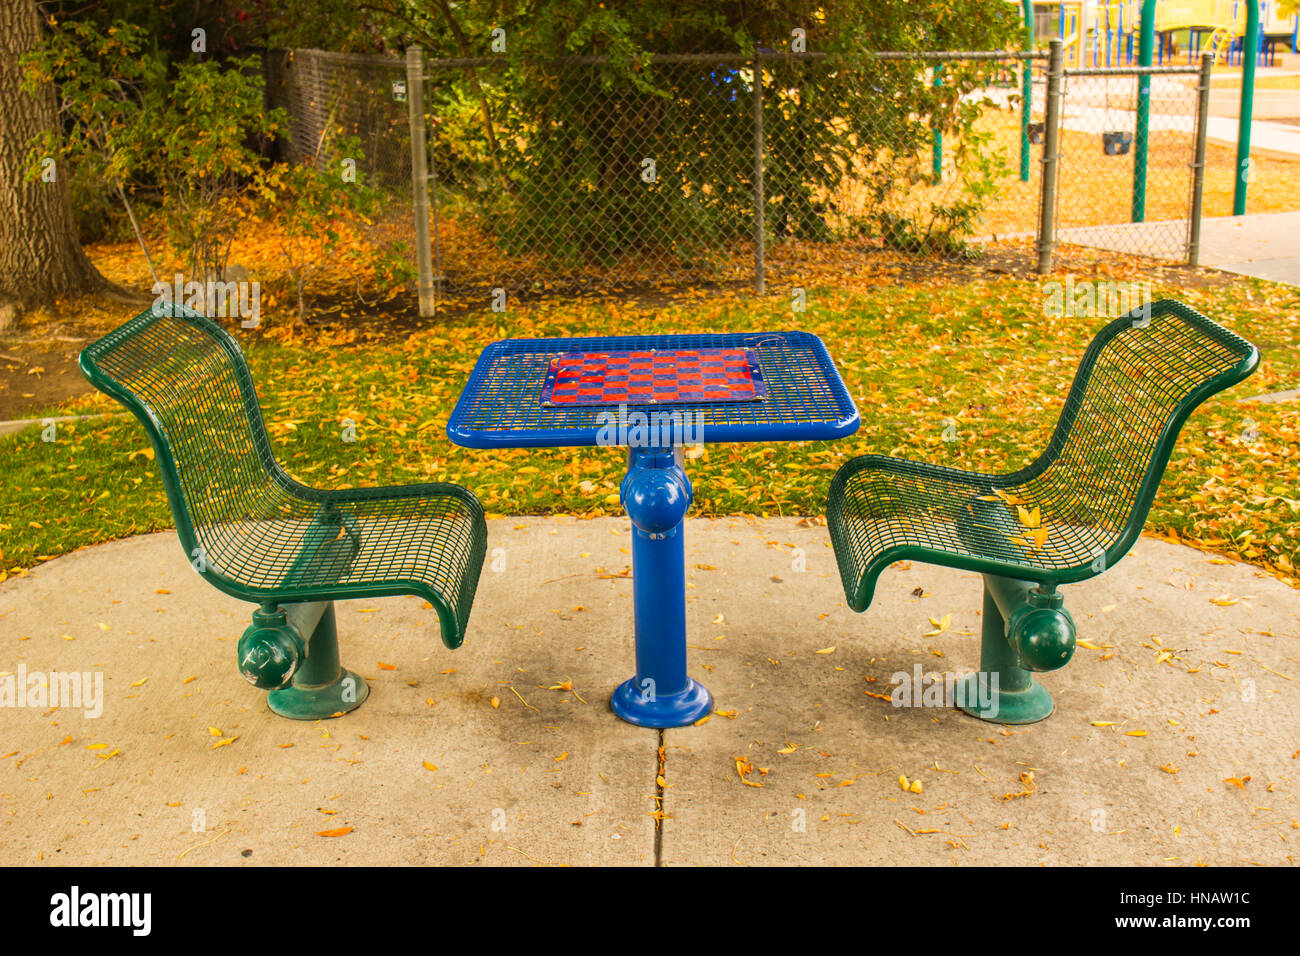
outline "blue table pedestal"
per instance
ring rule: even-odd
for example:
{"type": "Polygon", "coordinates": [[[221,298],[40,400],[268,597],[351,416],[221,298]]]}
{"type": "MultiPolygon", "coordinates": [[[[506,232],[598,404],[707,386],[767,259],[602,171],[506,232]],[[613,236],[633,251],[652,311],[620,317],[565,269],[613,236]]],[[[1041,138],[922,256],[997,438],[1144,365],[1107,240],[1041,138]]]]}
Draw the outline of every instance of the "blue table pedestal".
{"type": "Polygon", "coordinates": [[[689,725],[708,713],[713,705],[709,692],[686,674],[685,564],[683,521],[692,499],[691,484],[684,471],[681,448],[629,448],[627,473],[620,488],[621,501],[633,524],[633,574],[636,674],[617,688],[611,698],[611,708],[621,718],[636,725],[661,728],[689,725]]]}

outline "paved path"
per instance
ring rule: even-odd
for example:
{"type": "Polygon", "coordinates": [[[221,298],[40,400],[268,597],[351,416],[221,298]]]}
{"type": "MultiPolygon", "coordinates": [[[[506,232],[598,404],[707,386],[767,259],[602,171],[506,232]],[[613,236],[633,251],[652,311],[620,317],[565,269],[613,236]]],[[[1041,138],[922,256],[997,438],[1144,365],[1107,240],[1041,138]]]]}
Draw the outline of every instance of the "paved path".
{"type": "Polygon", "coordinates": [[[1300,286],[1300,211],[1203,219],[1200,263],[1226,271],[1300,286]]]}
{"type": "Polygon", "coordinates": [[[673,864],[1288,864],[1299,851],[1300,593],[1252,569],[1149,538],[1107,575],[1066,589],[1083,644],[1069,666],[1042,679],[1056,696],[1057,713],[1033,727],[1004,728],[941,709],[897,709],[877,697],[901,670],[966,670],[977,664],[981,585],[976,575],[915,564],[883,576],[875,606],[858,616],[845,607],[824,527],[794,520],[687,520],[691,671],[714,692],[718,713],[699,726],[667,731],[661,769],[658,734],[617,721],[605,702],[632,662],[630,580],[618,577],[630,560],[625,521],[509,518],[489,522],[496,572],[486,569],[464,649],[448,653],[437,639],[433,614],[416,598],[340,603],[343,662],[366,675],[374,691],[360,710],[336,720],[300,724],[275,716],[235,671],[235,646],[251,607],[217,592],[191,572],[172,533],[128,539],[77,552],[0,584],[0,672],[94,671],[103,674],[106,703],[98,719],[64,708],[0,707],[0,864],[673,864]],[[664,816],[656,834],[656,777],[662,769],[664,816]],[[736,758],[752,762],[751,787],[737,776],[736,758]],[[903,792],[899,776],[922,780],[923,793],[903,792]],[[937,636],[930,621],[950,615],[951,625],[937,636]]]}
{"type": "MultiPolygon", "coordinates": [[[[1284,123],[1255,119],[1251,128],[1251,155],[1291,161],[1300,160],[1300,127],[1284,123]]],[[[1096,135],[1102,130],[1121,130],[1131,132],[1135,129],[1136,115],[1134,111],[1095,106],[1068,106],[1063,112],[1061,124],[1064,129],[1096,135]]],[[[1207,117],[1206,137],[1209,143],[1236,148],[1240,125],[1236,117],[1212,116],[1207,117]]],[[[1195,114],[1169,114],[1153,112],[1150,116],[1148,128],[1153,133],[1163,131],[1184,132],[1190,137],[1195,133],[1195,114]]]]}
{"type": "MultiPolygon", "coordinates": [[[[1135,78],[1073,77],[1068,78],[1062,112],[1062,128],[1096,135],[1102,130],[1135,130],[1136,115],[1134,109],[1126,107],[1136,94],[1135,78]]],[[[1168,131],[1194,133],[1196,114],[1195,77],[1155,75],[1152,79],[1152,96],[1148,127],[1151,132],[1168,131]]],[[[1300,159],[1300,126],[1261,117],[1257,110],[1251,125],[1251,155],[1290,160],[1300,159]]],[[[1236,148],[1240,123],[1235,115],[1216,115],[1216,107],[1226,98],[1239,99],[1239,91],[1215,87],[1206,129],[1208,142],[1236,148]]],[[[1291,91],[1257,90],[1257,99],[1268,93],[1289,97],[1299,95],[1291,91]]],[[[1035,89],[1036,102],[1042,103],[1046,92],[1035,89]]],[[[1264,75],[1292,75],[1284,71],[1265,71],[1264,75]]]]}
{"type": "MultiPolygon", "coordinates": [[[[1202,219],[1200,265],[1278,282],[1300,285],[1300,211],[1249,215],[1238,217],[1210,217],[1202,219]]],[[[1058,241],[1131,254],[1136,252],[1156,258],[1183,262],[1186,254],[1186,221],[1164,221],[1067,228],[1058,229],[1058,241]]]]}

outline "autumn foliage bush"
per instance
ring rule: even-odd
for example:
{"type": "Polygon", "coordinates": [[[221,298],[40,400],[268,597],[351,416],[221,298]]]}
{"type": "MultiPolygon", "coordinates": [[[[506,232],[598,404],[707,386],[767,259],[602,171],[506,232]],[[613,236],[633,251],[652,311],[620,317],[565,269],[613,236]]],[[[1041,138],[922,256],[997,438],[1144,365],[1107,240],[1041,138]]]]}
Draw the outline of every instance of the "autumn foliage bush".
{"type": "Polygon", "coordinates": [[[272,139],[285,133],[287,118],[280,109],[268,109],[256,57],[219,61],[197,57],[170,63],[150,43],[144,30],[120,21],[102,29],[89,21],[51,22],[45,45],[24,61],[29,84],[56,82],[63,125],[29,145],[29,175],[43,175],[52,156],[81,186],[72,192],[84,218],[103,214],[110,204],[121,201],[153,269],[146,233],[152,224],[169,256],[196,282],[224,280],[232,243],[257,223],[275,222],[279,256],[302,315],[307,280],[325,264],[353,265],[396,282],[404,276],[401,258],[390,249],[343,243],[378,209],[383,197],[363,180],[360,143],[327,135],[307,162],[269,162],[272,139]],[[132,199],[145,200],[138,220],[132,199]]]}

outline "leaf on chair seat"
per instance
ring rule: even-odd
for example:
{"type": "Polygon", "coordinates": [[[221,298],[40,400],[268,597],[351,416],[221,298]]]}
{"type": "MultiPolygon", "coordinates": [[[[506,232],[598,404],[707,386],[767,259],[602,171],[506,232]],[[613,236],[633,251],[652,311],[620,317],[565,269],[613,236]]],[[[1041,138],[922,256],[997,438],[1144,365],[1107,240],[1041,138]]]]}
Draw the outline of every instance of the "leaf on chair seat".
{"type": "Polygon", "coordinates": [[[1027,528],[1034,529],[1039,527],[1041,523],[1041,510],[1038,505],[1030,512],[1022,506],[1018,506],[1017,511],[1020,522],[1027,528]]]}
{"type": "Polygon", "coordinates": [[[926,632],[924,636],[935,636],[947,630],[951,622],[951,612],[938,620],[932,617],[929,619],[931,624],[936,630],[926,632]]]}
{"type": "Polygon", "coordinates": [[[1009,506],[1018,506],[1026,503],[1026,500],[1016,495],[1005,492],[1000,489],[994,489],[994,497],[982,497],[981,500],[989,500],[993,501],[1000,500],[1004,502],[1009,506]]]}

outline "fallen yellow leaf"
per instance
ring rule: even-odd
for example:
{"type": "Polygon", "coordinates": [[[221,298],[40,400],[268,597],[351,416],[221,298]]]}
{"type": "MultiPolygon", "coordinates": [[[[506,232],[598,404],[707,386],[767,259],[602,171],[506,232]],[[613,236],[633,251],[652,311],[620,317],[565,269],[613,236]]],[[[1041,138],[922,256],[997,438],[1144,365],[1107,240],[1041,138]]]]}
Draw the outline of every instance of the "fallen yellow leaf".
{"type": "Polygon", "coordinates": [[[935,636],[947,630],[951,622],[951,612],[938,621],[932,617],[928,619],[935,630],[926,632],[924,636],[935,636]]]}

